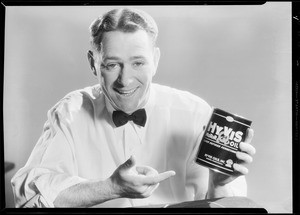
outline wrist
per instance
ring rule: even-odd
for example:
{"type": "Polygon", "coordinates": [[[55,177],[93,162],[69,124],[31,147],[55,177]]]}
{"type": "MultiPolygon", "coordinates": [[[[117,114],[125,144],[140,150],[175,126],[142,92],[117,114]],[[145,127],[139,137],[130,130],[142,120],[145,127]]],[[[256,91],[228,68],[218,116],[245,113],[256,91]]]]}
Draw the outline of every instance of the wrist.
{"type": "Polygon", "coordinates": [[[224,197],[234,196],[233,190],[232,190],[230,185],[228,184],[216,184],[211,181],[209,183],[208,190],[206,196],[207,199],[215,198],[219,198],[224,197]]]}
{"type": "Polygon", "coordinates": [[[104,183],[105,183],[108,190],[108,192],[112,199],[120,198],[122,197],[120,189],[118,185],[113,181],[111,177],[110,177],[106,179],[104,183]]]}

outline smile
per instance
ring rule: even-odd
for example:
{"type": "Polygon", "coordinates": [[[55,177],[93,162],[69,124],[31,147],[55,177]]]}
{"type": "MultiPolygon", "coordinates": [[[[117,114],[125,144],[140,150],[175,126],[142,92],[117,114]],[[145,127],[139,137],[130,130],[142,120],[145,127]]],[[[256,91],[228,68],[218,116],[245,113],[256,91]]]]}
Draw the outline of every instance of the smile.
{"type": "Polygon", "coordinates": [[[123,96],[128,97],[132,96],[132,95],[137,91],[138,87],[135,88],[130,90],[125,90],[115,89],[116,92],[123,96]]]}

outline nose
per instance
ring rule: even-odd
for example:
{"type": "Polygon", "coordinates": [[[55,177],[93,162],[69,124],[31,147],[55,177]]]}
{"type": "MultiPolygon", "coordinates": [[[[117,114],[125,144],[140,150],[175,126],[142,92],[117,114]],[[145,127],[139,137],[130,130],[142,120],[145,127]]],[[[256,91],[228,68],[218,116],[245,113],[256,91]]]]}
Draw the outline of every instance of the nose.
{"type": "Polygon", "coordinates": [[[117,81],[122,87],[126,87],[130,85],[131,84],[133,80],[133,76],[132,71],[129,67],[129,66],[124,65],[121,70],[118,77],[117,81]]]}

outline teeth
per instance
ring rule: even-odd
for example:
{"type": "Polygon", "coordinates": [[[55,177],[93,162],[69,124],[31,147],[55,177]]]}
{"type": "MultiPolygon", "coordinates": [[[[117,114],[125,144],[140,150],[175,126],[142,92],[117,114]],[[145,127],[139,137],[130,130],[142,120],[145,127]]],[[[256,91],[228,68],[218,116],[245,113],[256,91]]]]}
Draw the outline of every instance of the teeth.
{"type": "Polygon", "coordinates": [[[119,93],[125,96],[129,96],[135,92],[137,88],[127,91],[118,90],[119,93]]]}
{"type": "Polygon", "coordinates": [[[128,94],[134,92],[135,89],[128,91],[120,91],[120,93],[124,94],[128,94]]]}

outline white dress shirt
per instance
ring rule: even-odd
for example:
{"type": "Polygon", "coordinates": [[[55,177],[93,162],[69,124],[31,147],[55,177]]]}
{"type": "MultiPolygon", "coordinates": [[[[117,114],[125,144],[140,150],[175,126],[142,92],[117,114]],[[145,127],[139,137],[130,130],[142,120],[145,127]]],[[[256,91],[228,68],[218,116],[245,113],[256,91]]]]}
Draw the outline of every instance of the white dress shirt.
{"type": "MultiPolygon", "coordinates": [[[[174,170],[176,175],[162,182],[150,197],[143,199],[133,199],[121,198],[105,202],[95,207],[127,207],[157,204],[168,204],[199,199],[204,199],[208,188],[208,169],[195,163],[195,157],[206,126],[211,115],[212,108],[202,99],[188,92],[156,84],[151,84],[149,98],[145,107],[147,115],[147,121],[144,127],[139,126],[130,121],[122,127],[115,127],[111,115],[114,109],[103,94],[99,85],[89,87],[69,93],[52,108],[48,112],[48,119],[44,126],[43,132],[32,152],[25,166],[18,171],[12,179],[12,185],[15,198],[16,207],[54,207],[53,203],[59,192],[71,186],[84,181],[96,179],[104,180],[111,176],[115,169],[127,160],[131,155],[135,155],[138,165],[144,165],[151,166],[159,172],[174,170]]],[[[246,196],[246,184],[244,176],[239,178],[230,183],[235,195],[246,196]]]]}

